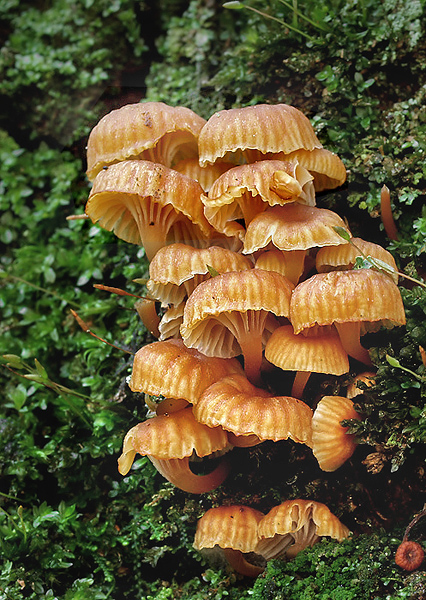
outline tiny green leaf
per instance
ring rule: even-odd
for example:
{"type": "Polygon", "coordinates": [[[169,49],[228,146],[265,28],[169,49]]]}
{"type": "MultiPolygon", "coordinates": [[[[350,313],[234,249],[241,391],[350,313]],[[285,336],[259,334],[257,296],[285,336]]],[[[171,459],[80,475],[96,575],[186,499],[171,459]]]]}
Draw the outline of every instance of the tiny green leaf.
{"type": "Polygon", "coordinates": [[[228,2],[225,2],[223,5],[224,8],[235,9],[240,9],[244,8],[244,6],[240,1],[236,0],[232,0],[228,2]]]}
{"type": "Polygon", "coordinates": [[[345,240],[349,242],[350,242],[351,238],[350,234],[349,233],[344,227],[338,226],[334,226],[333,228],[337,234],[345,240]]]}
{"type": "Polygon", "coordinates": [[[45,380],[49,379],[48,378],[48,375],[46,370],[37,359],[36,357],[35,359],[35,363],[38,374],[45,380]]]}
{"type": "Polygon", "coordinates": [[[213,267],[207,264],[206,266],[211,277],[215,277],[219,275],[220,273],[213,267]]]}
{"type": "Polygon", "coordinates": [[[399,361],[395,358],[387,354],[386,355],[386,359],[390,366],[395,367],[397,368],[401,366],[399,361]]]}

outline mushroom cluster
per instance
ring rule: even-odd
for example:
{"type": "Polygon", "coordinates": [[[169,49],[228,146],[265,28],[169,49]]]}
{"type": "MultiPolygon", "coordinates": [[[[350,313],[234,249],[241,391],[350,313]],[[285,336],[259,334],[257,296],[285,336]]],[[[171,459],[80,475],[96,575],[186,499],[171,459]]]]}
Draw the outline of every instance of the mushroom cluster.
{"type": "MultiPolygon", "coordinates": [[[[317,206],[317,193],[344,185],[347,170],[338,156],[322,147],[308,118],[300,110],[286,104],[250,106],[219,111],[205,121],[188,108],[168,106],[160,102],[143,102],[119,108],[104,116],[89,135],[87,176],[93,183],[85,210],[91,220],[128,242],[142,245],[149,261],[148,300],[139,301],[138,310],[149,330],[159,339],[136,352],[129,389],[144,393],[149,410],[147,420],[132,427],[125,437],[118,470],[124,475],[130,470],[136,453],[148,456],[161,474],[175,485],[188,492],[203,493],[221,485],[230,470],[227,454],[232,448],[288,439],[309,446],[323,471],[333,471],[352,455],[356,444],[341,421],[360,418],[350,397],[325,396],[313,408],[304,401],[305,386],[311,373],[339,376],[373,367],[368,350],[360,343],[365,333],[406,323],[394,260],[389,252],[377,245],[352,236],[345,221],[334,211],[317,206]],[[354,268],[359,255],[368,254],[389,265],[390,274],[370,268],[354,268]],[[286,395],[277,394],[268,374],[291,372],[293,376],[286,395]],[[208,473],[196,474],[193,461],[201,461],[208,473]]],[[[321,510],[310,500],[286,501],[276,512],[290,510],[292,517],[277,517],[280,524],[290,520],[289,530],[274,529],[273,520],[261,521],[258,513],[244,513],[262,532],[255,548],[244,542],[239,550],[250,548],[268,558],[288,553],[287,546],[299,546],[299,530],[312,544],[323,531],[315,517],[321,510]],[[296,512],[304,522],[294,525],[296,512]]],[[[344,526],[338,534],[324,533],[341,540],[344,526]]],[[[202,546],[197,532],[196,547],[202,546]]]]}

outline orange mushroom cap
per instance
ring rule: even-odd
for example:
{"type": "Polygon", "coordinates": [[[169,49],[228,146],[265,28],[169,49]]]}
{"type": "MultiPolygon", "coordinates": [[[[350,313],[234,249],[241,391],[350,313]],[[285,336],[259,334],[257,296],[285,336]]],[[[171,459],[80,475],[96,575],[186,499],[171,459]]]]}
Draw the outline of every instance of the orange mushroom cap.
{"type": "Polygon", "coordinates": [[[290,320],[296,334],[316,327],[333,324],[337,327],[343,346],[349,355],[367,364],[372,364],[368,353],[360,344],[361,323],[366,329],[372,325],[388,327],[405,324],[405,312],[400,292],[397,286],[387,275],[371,269],[359,269],[347,271],[338,271],[316,274],[296,286],[292,295],[290,307],[290,320]]]}
{"type": "Polygon", "coordinates": [[[190,296],[186,302],[181,332],[184,343],[188,346],[197,348],[206,355],[228,357],[243,354],[245,371],[249,379],[256,384],[260,375],[263,345],[271,330],[279,325],[272,315],[287,317],[293,284],[279,273],[254,269],[244,271],[223,273],[201,283],[190,296]],[[273,323],[268,327],[268,321],[272,318],[273,323]]]}
{"type": "Polygon", "coordinates": [[[268,209],[254,218],[248,227],[245,235],[243,253],[250,254],[271,244],[278,249],[286,251],[303,250],[318,247],[342,244],[342,237],[333,229],[337,226],[350,233],[343,219],[336,213],[330,210],[301,204],[298,201],[284,206],[275,206],[268,209]]]}
{"type": "Polygon", "coordinates": [[[199,156],[200,164],[214,163],[218,159],[232,160],[234,162],[252,162],[263,159],[269,153],[283,152],[287,154],[302,148],[309,150],[322,147],[308,118],[299,110],[292,106],[284,104],[270,105],[262,104],[240,108],[233,108],[217,112],[210,117],[203,127],[198,138],[199,156]]]}
{"type": "Polygon", "coordinates": [[[351,457],[357,445],[354,434],[347,434],[348,427],[341,426],[341,421],[352,419],[360,419],[360,415],[354,410],[354,404],[350,399],[340,396],[324,396],[318,403],[313,415],[312,422],[312,449],[321,469],[329,472],[334,471],[340,467],[347,459],[351,457]]]}
{"type": "Polygon", "coordinates": [[[334,153],[324,148],[316,148],[311,150],[300,149],[286,156],[286,160],[296,160],[312,174],[314,178],[313,182],[316,192],[318,192],[339,187],[346,181],[347,174],[346,169],[341,159],[334,153]]]}
{"type": "Polygon", "coordinates": [[[224,555],[240,574],[256,577],[264,568],[249,563],[243,555],[253,552],[258,540],[257,533],[257,527],[260,520],[264,515],[258,510],[242,505],[219,506],[209,509],[198,521],[193,545],[196,550],[210,549],[217,546],[225,550],[232,550],[224,555]]]}
{"type": "Polygon", "coordinates": [[[277,249],[272,250],[262,251],[256,259],[255,268],[258,268],[270,271],[274,271],[280,273],[286,277],[295,285],[297,284],[304,271],[305,263],[305,250],[282,251],[277,249]]]}
{"type": "Polygon", "coordinates": [[[334,332],[320,333],[315,336],[305,336],[301,334],[296,335],[291,325],[278,327],[272,334],[265,347],[265,358],[274,365],[284,370],[297,371],[291,394],[298,398],[302,397],[304,387],[311,372],[339,375],[349,372],[349,363],[348,356],[341,343],[338,335],[334,332]]]}
{"type": "Polygon", "coordinates": [[[194,493],[202,493],[212,490],[223,482],[229,472],[228,462],[224,458],[212,472],[205,475],[197,475],[192,472],[189,466],[189,458],[194,453],[199,457],[204,457],[228,448],[227,434],[220,428],[210,428],[196,421],[190,409],[183,409],[170,414],[155,416],[135,426],[129,430],[124,439],[122,453],[118,460],[118,467],[120,474],[126,475],[130,469],[135,457],[136,453],[149,457],[159,472],[167,479],[182,490],[194,493]]]}
{"type": "Polygon", "coordinates": [[[229,169],[235,166],[233,163],[218,161],[213,164],[208,164],[203,167],[199,165],[198,157],[188,158],[183,160],[173,166],[174,169],[185,175],[186,175],[199,182],[205,193],[206,191],[207,194],[211,187],[220,175],[229,169]]]}
{"type": "Polygon", "coordinates": [[[129,160],[114,164],[98,173],[94,181],[85,210],[94,223],[98,222],[100,226],[115,233],[118,237],[128,242],[143,245],[150,261],[160,247],[175,241],[187,241],[193,245],[199,244],[203,245],[212,233],[212,229],[204,215],[201,199],[202,188],[196,181],[162,165],[144,160],[129,160]]]}
{"type": "Polygon", "coordinates": [[[202,196],[206,218],[216,230],[230,236],[238,235],[242,240],[244,236],[244,228],[240,221],[244,220],[245,228],[255,216],[265,210],[270,206],[281,205],[297,200],[302,203],[315,205],[315,193],[312,182],[312,177],[307,170],[297,164],[284,161],[265,160],[253,163],[236,166],[228,170],[215,180],[207,195],[202,196]]]}
{"type": "Polygon", "coordinates": [[[359,238],[352,238],[351,243],[344,243],[336,246],[320,248],[316,256],[316,268],[318,272],[325,272],[333,270],[348,270],[353,268],[356,258],[362,253],[366,256],[370,256],[388,265],[394,272],[392,276],[395,283],[398,283],[397,265],[394,258],[391,253],[379,245],[359,238]]]}
{"type": "Polygon", "coordinates": [[[185,244],[175,243],[160,249],[151,261],[149,268],[150,277],[147,283],[147,289],[153,297],[159,300],[165,305],[172,304],[177,305],[184,301],[201,282],[211,277],[209,267],[219,273],[251,269],[253,265],[249,258],[225,248],[214,246],[207,248],[195,248],[185,244]]]}
{"type": "Polygon", "coordinates": [[[312,412],[311,408],[301,401],[291,397],[275,397],[263,390],[255,387],[242,375],[231,375],[207,387],[193,407],[193,411],[197,420],[211,427],[220,426],[238,436],[256,436],[259,442],[270,440],[276,441],[290,439],[296,442],[311,445],[311,426],[312,412]]]}
{"type": "Polygon", "coordinates": [[[188,348],[180,339],[169,339],[148,344],[139,349],[135,354],[129,386],[132,391],[144,393],[155,396],[164,396],[168,398],[183,399],[190,403],[196,402],[200,394],[210,385],[216,381],[228,375],[242,372],[242,367],[236,359],[230,358],[207,357],[196,349],[188,348]]]}
{"type": "Polygon", "coordinates": [[[87,147],[87,176],[91,181],[105,167],[117,162],[135,158],[154,161],[170,167],[181,158],[193,156],[197,158],[198,152],[197,141],[199,133],[206,121],[190,109],[185,107],[173,107],[161,102],[143,102],[126,105],[112,111],[104,116],[92,130],[89,136],[87,147]]]}
{"type": "Polygon", "coordinates": [[[304,548],[314,545],[323,535],[340,541],[349,536],[349,531],[329,509],[323,503],[302,499],[286,500],[272,509],[260,520],[258,527],[258,534],[259,540],[256,551],[268,560],[285,556],[291,558],[304,548]]]}

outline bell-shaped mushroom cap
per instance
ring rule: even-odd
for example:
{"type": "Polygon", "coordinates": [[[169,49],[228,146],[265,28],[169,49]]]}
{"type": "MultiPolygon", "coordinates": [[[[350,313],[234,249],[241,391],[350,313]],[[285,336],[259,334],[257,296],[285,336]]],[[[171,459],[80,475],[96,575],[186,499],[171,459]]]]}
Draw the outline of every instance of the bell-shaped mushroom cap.
{"type": "Polygon", "coordinates": [[[283,396],[275,397],[263,390],[255,387],[242,375],[231,375],[207,387],[192,409],[197,420],[211,427],[220,426],[238,436],[257,436],[259,442],[270,440],[276,441],[290,439],[296,442],[311,445],[311,429],[312,409],[303,402],[295,398],[283,396]]]}
{"type": "Polygon", "coordinates": [[[344,228],[350,236],[349,230],[341,217],[333,211],[313,206],[308,206],[296,202],[283,206],[275,206],[268,209],[254,218],[248,227],[245,235],[243,253],[251,254],[271,243],[275,247],[283,251],[306,250],[310,248],[342,244],[342,237],[335,231],[335,227],[344,228]]]}
{"type": "Polygon", "coordinates": [[[232,550],[231,554],[226,551],[225,556],[238,573],[250,576],[257,576],[263,569],[247,562],[242,554],[252,553],[257,544],[257,527],[264,514],[257,510],[247,506],[239,505],[230,506],[222,506],[209,509],[198,521],[193,545],[196,550],[210,549],[217,546],[225,550],[232,550]]]}
{"type": "Polygon", "coordinates": [[[229,472],[229,468],[225,459],[210,473],[203,475],[196,475],[189,469],[189,459],[194,453],[199,457],[204,457],[228,448],[227,434],[220,428],[210,428],[196,421],[190,409],[186,408],[169,414],[156,416],[138,424],[129,430],[124,439],[122,453],[118,460],[118,469],[121,475],[126,475],[130,469],[135,457],[136,453],[149,457],[159,472],[167,479],[182,490],[194,493],[202,493],[213,489],[222,483],[229,472]]]}
{"type": "Polygon", "coordinates": [[[216,246],[199,249],[185,244],[175,243],[160,249],[151,261],[149,268],[150,277],[147,283],[147,287],[152,297],[161,301],[163,305],[172,304],[177,305],[184,301],[201,282],[211,277],[209,267],[218,273],[251,269],[253,265],[250,259],[230,250],[216,246]]]}
{"type": "Polygon", "coordinates": [[[144,393],[155,396],[163,396],[167,398],[180,398],[192,403],[196,402],[200,394],[210,385],[216,381],[228,375],[242,372],[242,368],[237,359],[208,357],[196,350],[185,346],[181,340],[175,339],[169,339],[148,344],[139,349],[135,354],[129,386],[132,391],[144,393]]]}
{"type": "Polygon", "coordinates": [[[265,160],[253,163],[236,166],[222,174],[213,184],[207,195],[202,196],[206,218],[216,230],[229,236],[238,235],[243,239],[244,235],[244,230],[255,216],[265,210],[270,206],[281,205],[297,200],[306,204],[315,205],[315,193],[312,182],[312,177],[308,171],[295,162],[291,163],[285,161],[265,160]],[[239,222],[244,219],[245,227],[239,222]]]}
{"type": "Polygon", "coordinates": [[[162,165],[143,160],[130,160],[117,163],[99,172],[94,181],[85,210],[93,222],[114,233],[120,238],[128,242],[143,245],[149,261],[153,258],[158,249],[169,243],[180,241],[203,245],[212,233],[212,229],[205,217],[201,200],[202,188],[196,181],[162,165]]]}
{"type": "Polygon", "coordinates": [[[302,396],[304,385],[308,376],[312,372],[339,375],[349,372],[349,363],[348,356],[341,343],[339,336],[335,333],[324,332],[314,336],[305,336],[301,334],[296,335],[291,325],[278,327],[272,334],[265,347],[265,358],[274,365],[284,370],[294,371],[307,374],[306,378],[302,376],[302,382],[300,386],[297,382],[297,374],[292,391],[292,395],[299,398],[302,396]]]}
{"type": "Polygon", "coordinates": [[[318,272],[325,272],[335,270],[349,270],[353,268],[357,257],[362,255],[369,256],[384,263],[393,271],[392,277],[396,284],[398,281],[397,266],[394,258],[391,253],[379,245],[359,238],[352,238],[351,243],[344,243],[337,246],[320,248],[316,256],[316,268],[318,272]]]}
{"type": "Polygon", "coordinates": [[[235,166],[233,163],[217,161],[213,164],[208,164],[201,168],[197,155],[197,157],[185,159],[174,165],[174,169],[185,175],[186,175],[199,182],[205,193],[207,193],[217,179],[219,177],[227,170],[235,166]]]}
{"type": "Polygon", "coordinates": [[[245,371],[252,383],[257,384],[259,380],[264,340],[278,324],[276,320],[269,326],[270,316],[287,316],[293,284],[285,277],[278,273],[256,269],[244,271],[223,273],[201,283],[188,298],[185,306],[181,334],[186,346],[198,348],[200,352],[210,356],[232,357],[243,353],[245,371]]]}
{"type": "Polygon", "coordinates": [[[340,158],[334,153],[324,148],[316,148],[311,150],[300,149],[286,156],[286,160],[296,160],[312,174],[314,178],[313,184],[317,193],[328,189],[333,189],[342,185],[346,180],[347,175],[345,166],[340,158]]]}
{"type": "Polygon", "coordinates": [[[172,107],[160,102],[141,102],[143,103],[128,104],[105,115],[92,130],[89,136],[87,148],[87,176],[91,181],[105,167],[117,162],[135,158],[149,160],[163,164],[170,167],[180,159],[192,156],[197,157],[198,153],[197,141],[199,133],[206,121],[190,109],[185,107],[172,107]]]}
{"type": "Polygon", "coordinates": [[[320,537],[326,536],[340,541],[348,537],[349,531],[329,509],[326,505],[314,501],[302,499],[286,500],[272,509],[260,521],[258,527],[259,542],[255,550],[267,560],[286,556],[291,559],[300,551],[318,541],[320,537]]]}
{"type": "Polygon", "coordinates": [[[405,312],[399,289],[389,276],[372,269],[358,269],[347,271],[337,271],[316,274],[297,285],[292,295],[290,310],[290,320],[296,334],[314,327],[335,324],[338,330],[343,346],[349,355],[367,364],[371,364],[368,353],[360,344],[361,323],[365,327],[373,323],[377,326],[391,327],[405,324],[405,312]]]}
{"type": "Polygon", "coordinates": [[[356,447],[356,443],[354,434],[347,434],[348,427],[341,426],[341,421],[352,419],[360,419],[360,415],[355,411],[353,402],[347,398],[339,396],[324,396],[319,402],[315,409],[312,421],[312,449],[321,469],[329,472],[334,471],[342,465],[353,453],[356,447]]]}
{"type": "Polygon", "coordinates": [[[308,118],[297,108],[284,104],[270,105],[262,104],[240,108],[234,108],[220,111],[212,115],[202,129],[198,138],[200,164],[214,163],[218,159],[232,160],[234,162],[241,162],[240,157],[249,162],[262,159],[262,155],[281,152],[287,154],[302,148],[309,150],[322,147],[308,118]]]}

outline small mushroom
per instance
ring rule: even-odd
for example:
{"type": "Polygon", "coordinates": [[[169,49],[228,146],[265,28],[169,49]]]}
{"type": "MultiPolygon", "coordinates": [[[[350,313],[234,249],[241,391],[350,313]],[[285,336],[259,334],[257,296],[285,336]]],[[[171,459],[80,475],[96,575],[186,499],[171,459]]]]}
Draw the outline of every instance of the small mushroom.
{"type": "Polygon", "coordinates": [[[291,392],[291,397],[302,398],[305,386],[312,372],[337,375],[342,375],[349,372],[349,363],[348,356],[341,343],[338,335],[334,332],[320,332],[314,336],[306,336],[302,334],[295,334],[291,325],[285,325],[274,330],[265,347],[265,358],[274,365],[284,370],[296,372],[291,392]]]}
{"type": "Polygon", "coordinates": [[[149,279],[147,283],[147,288],[151,296],[161,301],[162,305],[177,305],[183,302],[201,282],[211,277],[211,270],[220,273],[250,269],[253,265],[249,258],[225,248],[214,246],[207,248],[195,248],[186,244],[176,243],[159,249],[149,266],[149,279]]]}
{"type": "Polygon", "coordinates": [[[200,166],[198,157],[185,159],[174,165],[174,169],[185,175],[186,175],[199,182],[205,193],[207,193],[219,176],[229,169],[235,166],[233,163],[218,161],[213,164],[208,164],[203,167],[200,166]]]}
{"type": "MultiPolygon", "coordinates": [[[[209,509],[198,521],[193,545],[196,550],[203,551],[216,548],[220,549],[228,563],[239,573],[246,576],[255,577],[264,570],[264,560],[262,566],[254,564],[246,559],[252,558],[258,540],[257,533],[258,523],[265,514],[255,509],[242,505],[219,506],[209,509]]],[[[258,563],[261,557],[254,557],[258,563]]]]}
{"type": "Polygon", "coordinates": [[[142,102],[126,105],[112,111],[104,116],[92,130],[89,136],[87,147],[87,175],[91,182],[102,169],[120,161],[136,158],[160,163],[171,168],[176,162],[186,157],[198,157],[198,135],[206,121],[190,109],[185,107],[173,107],[161,102],[142,102]]]}
{"type": "Polygon", "coordinates": [[[293,558],[299,552],[307,547],[313,546],[320,538],[326,536],[340,541],[348,537],[349,531],[329,509],[323,503],[302,499],[286,500],[272,509],[260,520],[258,527],[259,542],[255,550],[267,560],[284,557],[293,558]]]}
{"type": "Polygon", "coordinates": [[[312,177],[307,170],[297,164],[284,161],[265,160],[252,163],[236,166],[228,170],[219,177],[211,187],[207,195],[202,196],[206,218],[216,230],[228,236],[238,236],[243,240],[245,230],[253,218],[271,206],[284,204],[296,201],[311,205],[315,205],[315,193],[312,182],[312,177]]]}
{"type": "Polygon", "coordinates": [[[356,442],[355,435],[347,433],[348,428],[341,425],[341,421],[361,418],[354,408],[354,403],[350,399],[340,396],[324,396],[318,403],[313,415],[312,422],[312,449],[320,467],[324,471],[331,472],[336,470],[351,457],[356,448],[356,442]]]}
{"type": "Polygon", "coordinates": [[[300,149],[286,156],[285,160],[296,160],[312,174],[314,179],[313,181],[316,193],[329,189],[333,189],[339,187],[345,183],[347,175],[346,169],[341,159],[334,153],[324,148],[316,148],[311,150],[300,149]]]}
{"type": "Polygon", "coordinates": [[[369,256],[382,262],[390,268],[394,273],[391,275],[395,283],[398,283],[398,273],[397,266],[392,254],[379,245],[359,238],[352,238],[350,243],[345,243],[335,246],[322,247],[317,253],[316,258],[316,268],[318,272],[325,272],[333,270],[348,270],[353,268],[356,258],[362,254],[369,256]]]}
{"type": "Polygon", "coordinates": [[[200,394],[210,385],[216,381],[230,374],[242,373],[242,367],[236,359],[230,358],[207,357],[196,349],[188,348],[180,339],[170,339],[162,341],[153,342],[142,347],[135,354],[129,386],[132,391],[145,393],[154,396],[162,396],[167,398],[182,399],[189,403],[196,402],[200,394]]]}
{"type": "Polygon", "coordinates": [[[229,448],[226,432],[220,428],[210,428],[196,421],[190,409],[185,408],[169,414],[155,416],[131,428],[127,433],[124,439],[122,453],[118,460],[118,469],[121,475],[126,475],[129,471],[137,453],[148,457],[162,476],[179,488],[190,493],[200,494],[215,489],[224,481],[229,472],[229,464],[225,456],[211,472],[203,475],[197,475],[190,468],[189,461],[193,454],[201,458],[210,456],[219,451],[223,451],[229,448]]]}
{"type": "Polygon", "coordinates": [[[203,127],[198,138],[199,156],[200,166],[221,159],[235,163],[252,162],[270,157],[270,153],[279,153],[288,154],[300,149],[311,150],[322,147],[309,120],[304,113],[292,106],[285,104],[269,105],[265,104],[227,109],[215,113],[207,121],[203,127]]]}
{"type": "Polygon", "coordinates": [[[244,358],[244,369],[249,380],[255,385],[261,384],[260,370],[262,361],[264,344],[271,333],[279,324],[274,316],[287,316],[293,284],[281,274],[259,269],[251,269],[243,271],[223,273],[201,283],[192,293],[186,302],[181,330],[182,339],[187,346],[196,348],[204,354],[211,356],[232,357],[242,354],[244,358]]]}
{"type": "Polygon", "coordinates": [[[197,420],[211,427],[220,426],[233,434],[229,441],[235,445],[246,445],[243,440],[248,438],[254,443],[258,443],[268,440],[277,441],[290,439],[297,443],[303,443],[310,446],[312,432],[311,427],[312,409],[300,400],[292,397],[283,396],[279,397],[273,396],[265,391],[254,386],[242,375],[233,375],[224,378],[208,387],[201,395],[193,407],[193,412],[197,420]],[[242,438],[243,444],[238,443],[242,438]]]}
{"type": "Polygon", "coordinates": [[[156,252],[162,247],[175,241],[187,241],[193,245],[205,245],[212,234],[212,229],[204,215],[201,199],[202,189],[196,181],[162,165],[144,160],[128,160],[111,165],[108,169],[100,171],[94,180],[85,211],[92,221],[107,230],[112,231],[120,238],[128,242],[144,246],[148,260],[152,260],[156,252]]]}
{"type": "Polygon", "coordinates": [[[290,307],[290,320],[296,334],[320,326],[335,324],[344,348],[349,355],[370,366],[371,362],[368,351],[360,344],[360,336],[368,330],[376,330],[382,326],[389,327],[405,324],[405,312],[400,292],[397,285],[386,275],[372,269],[359,269],[347,271],[337,271],[316,274],[296,286],[292,295],[290,307]]]}

